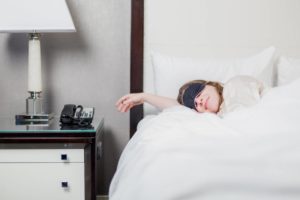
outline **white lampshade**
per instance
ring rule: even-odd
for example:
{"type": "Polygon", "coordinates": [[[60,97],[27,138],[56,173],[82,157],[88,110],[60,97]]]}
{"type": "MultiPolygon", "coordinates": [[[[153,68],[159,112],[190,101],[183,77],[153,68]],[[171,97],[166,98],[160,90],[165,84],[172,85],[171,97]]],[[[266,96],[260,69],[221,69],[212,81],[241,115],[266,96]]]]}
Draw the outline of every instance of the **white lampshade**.
{"type": "Polygon", "coordinates": [[[40,33],[51,32],[75,32],[75,28],[65,0],[0,0],[0,32],[19,33],[32,33],[36,32],[40,33]]]}

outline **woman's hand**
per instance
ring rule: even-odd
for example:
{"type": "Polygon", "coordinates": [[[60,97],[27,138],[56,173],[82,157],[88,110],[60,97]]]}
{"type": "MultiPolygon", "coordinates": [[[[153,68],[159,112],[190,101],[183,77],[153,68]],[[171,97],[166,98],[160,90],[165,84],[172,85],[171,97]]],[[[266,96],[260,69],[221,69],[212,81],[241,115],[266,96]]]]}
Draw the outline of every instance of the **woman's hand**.
{"type": "Polygon", "coordinates": [[[143,104],[145,100],[144,99],[144,93],[131,93],[133,94],[128,94],[122,97],[117,101],[116,106],[118,110],[118,111],[122,112],[126,112],[128,111],[133,107],[137,105],[143,104]]]}

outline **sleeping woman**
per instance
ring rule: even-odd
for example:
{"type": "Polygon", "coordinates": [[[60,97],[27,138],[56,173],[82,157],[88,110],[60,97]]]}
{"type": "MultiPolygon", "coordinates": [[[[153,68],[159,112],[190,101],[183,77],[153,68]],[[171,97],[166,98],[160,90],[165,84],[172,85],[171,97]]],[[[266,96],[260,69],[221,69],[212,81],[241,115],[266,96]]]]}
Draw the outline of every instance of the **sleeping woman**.
{"type": "Polygon", "coordinates": [[[146,102],[162,110],[166,108],[178,105],[183,105],[200,113],[215,113],[222,115],[228,112],[244,107],[248,107],[257,103],[265,92],[266,88],[263,83],[254,78],[247,76],[236,76],[228,81],[223,85],[218,82],[199,80],[190,81],[182,86],[179,90],[177,100],[172,98],[166,97],[145,93],[134,93],[125,95],[118,100],[116,104],[117,109],[121,112],[126,112],[135,106],[146,102]]]}

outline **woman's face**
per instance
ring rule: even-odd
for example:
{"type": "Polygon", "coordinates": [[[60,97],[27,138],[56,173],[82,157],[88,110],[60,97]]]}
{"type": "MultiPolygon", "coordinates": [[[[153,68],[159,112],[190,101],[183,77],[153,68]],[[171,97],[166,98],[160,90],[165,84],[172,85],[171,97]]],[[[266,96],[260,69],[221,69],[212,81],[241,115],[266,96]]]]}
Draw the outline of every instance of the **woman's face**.
{"type": "Polygon", "coordinates": [[[220,96],[215,87],[210,85],[206,85],[204,89],[196,96],[194,101],[197,112],[203,113],[204,112],[217,113],[219,109],[220,103],[220,96]]]}

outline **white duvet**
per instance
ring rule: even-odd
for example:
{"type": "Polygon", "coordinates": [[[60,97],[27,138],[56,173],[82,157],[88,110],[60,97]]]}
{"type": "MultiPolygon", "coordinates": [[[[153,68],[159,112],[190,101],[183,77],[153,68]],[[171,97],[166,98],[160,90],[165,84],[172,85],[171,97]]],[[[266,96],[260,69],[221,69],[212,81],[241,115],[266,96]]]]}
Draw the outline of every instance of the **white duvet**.
{"type": "Polygon", "coordinates": [[[233,199],[244,200],[251,199],[255,200],[282,199],[300,199],[300,79],[288,85],[271,89],[262,99],[259,103],[251,107],[234,111],[221,118],[214,114],[199,114],[187,108],[180,106],[167,109],[155,117],[147,117],[141,122],[137,131],[126,147],[119,161],[118,167],[111,184],[109,194],[111,200],[206,200],[233,199]]]}

